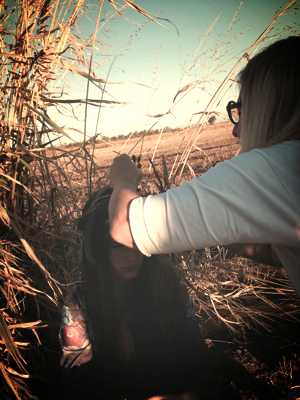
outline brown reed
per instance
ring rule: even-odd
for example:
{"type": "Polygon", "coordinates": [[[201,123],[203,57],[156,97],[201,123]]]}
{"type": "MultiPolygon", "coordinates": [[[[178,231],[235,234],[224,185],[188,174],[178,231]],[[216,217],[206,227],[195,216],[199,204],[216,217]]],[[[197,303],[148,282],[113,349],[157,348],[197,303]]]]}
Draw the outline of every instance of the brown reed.
{"type": "MultiPolygon", "coordinates": [[[[85,142],[67,150],[53,146],[61,135],[71,138],[72,129],[62,128],[49,118],[47,111],[54,107],[61,111],[62,105],[68,105],[71,109],[81,103],[99,108],[103,104],[121,104],[116,101],[89,98],[87,89],[85,99],[60,99],[64,92],[59,85],[72,73],[91,83],[96,84],[103,94],[107,85],[116,83],[99,77],[85,55],[86,51],[96,52],[96,44],[102,45],[95,35],[85,39],[76,33],[77,18],[88,13],[89,7],[83,0],[67,2],[57,0],[35,1],[25,0],[7,4],[0,2],[1,53],[1,81],[0,100],[1,108],[0,215],[1,221],[0,250],[1,297],[0,328],[1,378],[0,393],[3,398],[38,398],[31,388],[39,383],[43,387],[42,398],[57,398],[50,380],[59,379],[59,350],[57,338],[61,303],[70,285],[76,281],[79,273],[80,236],[76,230],[75,222],[90,194],[107,183],[107,167],[95,158],[96,137],[88,138],[85,133],[85,142]]],[[[273,316],[273,310],[284,318],[297,318],[296,308],[290,307],[289,303],[297,304],[285,274],[242,259],[228,259],[224,249],[173,255],[174,260],[193,294],[200,322],[208,331],[211,326],[225,326],[235,331],[259,324],[268,328],[267,320],[273,316]],[[271,296],[277,296],[281,306],[270,300],[271,296]],[[254,299],[257,304],[255,310],[252,306],[254,299]]],[[[153,155],[152,160],[160,186],[155,185],[153,173],[142,189],[152,193],[168,189],[178,183],[179,167],[183,165],[181,180],[184,176],[184,168],[199,135],[220,94],[220,90],[203,112],[196,126],[184,131],[188,142],[183,152],[176,154],[172,167],[167,158],[157,166],[153,155]]],[[[156,22],[158,18],[128,0],[121,6],[110,0],[118,14],[122,14],[127,6],[156,22]]],[[[183,86],[178,92],[174,100],[177,105],[181,98],[200,83],[196,81],[183,86]]],[[[234,68],[226,79],[227,84],[235,73],[234,68]]],[[[172,111],[173,107],[165,113],[154,117],[161,118],[172,111]]],[[[141,168],[149,168],[149,162],[141,168]]],[[[101,13],[104,0],[100,3],[101,13]]],[[[103,18],[104,24],[110,18],[103,18]]]]}

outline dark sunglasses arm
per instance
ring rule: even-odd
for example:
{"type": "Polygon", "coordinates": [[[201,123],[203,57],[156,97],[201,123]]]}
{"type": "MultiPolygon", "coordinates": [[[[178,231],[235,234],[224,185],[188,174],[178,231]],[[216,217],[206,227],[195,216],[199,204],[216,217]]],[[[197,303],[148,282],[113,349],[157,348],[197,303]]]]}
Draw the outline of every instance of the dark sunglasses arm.
{"type": "Polygon", "coordinates": [[[235,108],[241,108],[242,103],[240,102],[237,103],[233,102],[231,103],[229,103],[226,107],[227,111],[232,109],[235,108]]]}

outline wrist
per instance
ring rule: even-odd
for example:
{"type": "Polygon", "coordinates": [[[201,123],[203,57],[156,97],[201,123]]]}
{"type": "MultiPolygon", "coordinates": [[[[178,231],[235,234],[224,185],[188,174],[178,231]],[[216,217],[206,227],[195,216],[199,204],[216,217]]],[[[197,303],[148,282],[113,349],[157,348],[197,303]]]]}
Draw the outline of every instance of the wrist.
{"type": "Polygon", "coordinates": [[[126,246],[131,248],[136,246],[135,245],[131,232],[129,218],[129,208],[132,201],[136,198],[141,196],[135,191],[135,186],[126,182],[119,183],[121,184],[117,184],[113,191],[110,201],[109,206],[110,228],[110,234],[113,240],[126,246]]]}
{"type": "Polygon", "coordinates": [[[136,187],[137,189],[137,183],[138,183],[136,179],[132,177],[121,177],[112,184],[114,191],[123,191],[135,193],[137,194],[136,187]]]}

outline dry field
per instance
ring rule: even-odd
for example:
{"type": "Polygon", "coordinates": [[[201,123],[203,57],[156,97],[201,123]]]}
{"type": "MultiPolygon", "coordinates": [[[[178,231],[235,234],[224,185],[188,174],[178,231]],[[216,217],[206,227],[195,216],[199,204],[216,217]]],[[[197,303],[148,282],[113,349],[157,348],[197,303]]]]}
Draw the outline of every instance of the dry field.
{"type": "MultiPolygon", "coordinates": [[[[209,346],[209,351],[218,371],[219,399],[262,399],[295,399],[300,397],[300,344],[299,299],[294,295],[285,273],[229,254],[223,249],[217,248],[182,254],[173,255],[174,261],[181,272],[193,297],[200,326],[209,346]]],[[[128,153],[137,157],[141,155],[141,167],[144,173],[140,187],[143,192],[158,193],[170,186],[178,185],[184,180],[203,173],[218,162],[231,158],[236,154],[238,143],[231,133],[232,126],[229,122],[205,127],[192,149],[190,139],[194,131],[168,132],[163,134],[157,147],[159,135],[147,136],[133,148],[139,139],[133,138],[124,146],[125,140],[104,144],[96,144],[94,151],[90,144],[69,148],[47,150],[47,178],[51,185],[51,191],[39,193],[39,203],[34,204],[38,223],[34,227],[20,220],[24,234],[51,276],[56,279],[55,288],[58,295],[57,302],[61,305],[71,283],[77,280],[79,271],[78,260],[80,245],[80,234],[76,231],[74,223],[88,196],[88,183],[95,190],[106,183],[109,167],[117,152],[128,153]],[[181,175],[182,155],[189,147],[191,150],[181,175]],[[93,156],[93,169],[90,182],[87,172],[93,156]],[[149,175],[149,157],[153,158],[154,172],[152,167],[149,175]],[[173,174],[168,178],[173,167],[173,174]],[[58,286],[63,293],[58,293],[58,286]]],[[[41,311],[39,318],[49,326],[38,331],[42,346],[36,346],[31,353],[31,359],[25,354],[31,376],[28,385],[39,398],[47,400],[55,398],[60,389],[61,381],[59,366],[60,350],[58,340],[58,331],[61,309],[42,295],[34,297],[41,311]]],[[[53,297],[49,284],[44,277],[44,273],[34,262],[26,261],[31,268],[31,275],[41,282],[39,289],[53,297]]],[[[31,320],[36,320],[36,302],[28,302],[26,310],[31,313],[31,320]]],[[[28,342],[35,340],[29,331],[28,342]]]]}
{"type": "MultiPolygon", "coordinates": [[[[208,126],[202,131],[196,144],[197,147],[206,152],[214,164],[225,159],[230,159],[235,153],[237,149],[237,140],[231,134],[232,128],[232,124],[227,122],[208,126]]],[[[95,154],[97,164],[103,167],[108,167],[111,163],[117,152],[128,153],[136,155],[142,154],[142,160],[147,164],[149,157],[152,157],[153,153],[156,148],[159,136],[157,133],[156,135],[147,136],[143,139],[137,138],[132,138],[126,144],[126,140],[113,141],[108,145],[100,145],[96,147],[95,154]]],[[[155,158],[159,158],[162,154],[171,163],[174,159],[178,151],[181,152],[188,142],[192,129],[190,128],[187,132],[183,131],[163,133],[158,145],[155,158]]],[[[198,159],[204,159],[205,155],[195,148],[189,158],[189,164],[195,164],[195,168],[199,168],[202,164],[198,159]]],[[[197,174],[203,172],[198,169],[197,174]]]]}
{"type": "MultiPolygon", "coordinates": [[[[170,185],[178,185],[184,180],[189,180],[195,175],[199,176],[212,166],[221,161],[232,158],[236,153],[238,146],[237,139],[232,136],[232,124],[227,122],[214,125],[206,126],[195,141],[196,132],[192,128],[176,132],[164,132],[160,138],[159,134],[138,138],[132,138],[128,140],[119,140],[108,143],[97,143],[94,149],[94,153],[91,145],[86,146],[87,151],[91,154],[93,153],[95,165],[93,179],[101,186],[105,177],[114,158],[120,153],[125,153],[137,157],[141,156],[141,168],[144,173],[144,177],[143,182],[147,181],[147,189],[152,193],[157,191],[156,186],[151,183],[155,178],[153,172],[149,159],[153,160],[154,166],[158,173],[163,175],[162,158],[163,157],[167,167],[168,175],[172,172],[170,181],[170,185]],[[184,155],[191,149],[185,164],[184,162],[184,155]]],[[[73,151],[74,157],[73,168],[69,169],[73,187],[85,191],[84,168],[84,153],[81,147],[74,147],[73,151]]],[[[67,158],[62,157],[61,162],[70,165],[70,156],[67,158]]]]}

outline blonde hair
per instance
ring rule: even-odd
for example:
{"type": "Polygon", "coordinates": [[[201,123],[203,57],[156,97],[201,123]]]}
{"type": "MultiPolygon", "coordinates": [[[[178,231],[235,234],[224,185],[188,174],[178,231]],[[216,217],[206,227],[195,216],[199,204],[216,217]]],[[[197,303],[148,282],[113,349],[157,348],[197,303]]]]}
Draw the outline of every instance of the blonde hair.
{"type": "Polygon", "coordinates": [[[240,126],[241,131],[240,142],[240,152],[246,152],[256,148],[268,147],[285,141],[300,140],[300,71],[297,59],[300,52],[300,37],[295,36],[278,41],[266,48],[254,57],[250,61],[240,74],[241,89],[239,99],[242,103],[240,126]]]}

